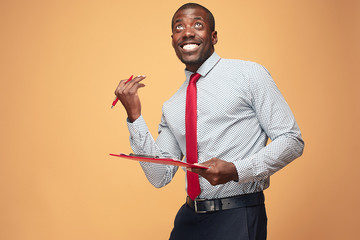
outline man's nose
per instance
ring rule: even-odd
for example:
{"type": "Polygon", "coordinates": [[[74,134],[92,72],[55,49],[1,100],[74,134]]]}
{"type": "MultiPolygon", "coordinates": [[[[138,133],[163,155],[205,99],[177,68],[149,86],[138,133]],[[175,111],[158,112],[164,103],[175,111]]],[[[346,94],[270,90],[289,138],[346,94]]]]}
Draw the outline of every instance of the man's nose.
{"type": "Polygon", "coordinates": [[[185,27],[184,37],[189,38],[190,37],[194,37],[195,35],[194,29],[191,27],[187,27],[186,29],[185,27]]]}

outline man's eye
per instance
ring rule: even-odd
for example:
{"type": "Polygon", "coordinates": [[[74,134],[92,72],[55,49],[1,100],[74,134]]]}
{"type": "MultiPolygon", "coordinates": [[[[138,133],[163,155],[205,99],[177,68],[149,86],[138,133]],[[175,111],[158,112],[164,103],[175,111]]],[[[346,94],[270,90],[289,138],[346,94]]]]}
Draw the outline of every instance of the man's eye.
{"type": "Polygon", "coordinates": [[[184,27],[181,25],[177,25],[176,28],[176,30],[182,30],[184,27]]]}
{"type": "Polygon", "coordinates": [[[197,23],[196,22],[195,27],[199,28],[203,26],[201,23],[197,23]]]}

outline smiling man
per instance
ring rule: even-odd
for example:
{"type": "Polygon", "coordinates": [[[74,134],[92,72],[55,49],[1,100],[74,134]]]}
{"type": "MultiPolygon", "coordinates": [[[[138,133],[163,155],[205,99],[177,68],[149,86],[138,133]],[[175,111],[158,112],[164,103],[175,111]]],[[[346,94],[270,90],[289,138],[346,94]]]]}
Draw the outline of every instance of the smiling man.
{"type": "MultiPolygon", "coordinates": [[[[184,161],[204,165],[207,169],[186,169],[186,185],[188,196],[185,203],[180,209],[175,219],[170,239],[232,239],[266,239],[267,223],[263,190],[269,187],[269,177],[302,154],[304,145],[299,128],[289,107],[266,69],[257,63],[246,61],[220,58],[214,51],[214,46],[218,41],[214,18],[210,11],[201,5],[189,3],[180,7],[175,13],[172,20],[172,44],[177,56],[185,65],[186,80],[176,93],[163,105],[163,113],[156,142],[151,135],[141,114],[141,105],[138,94],[138,89],[145,86],[141,82],[146,76],[138,76],[129,82],[121,81],[115,92],[128,114],[128,126],[130,133],[130,142],[134,153],[181,159],[185,156],[184,161]],[[273,141],[267,145],[268,137],[273,141]]],[[[176,166],[162,165],[142,162],[141,165],[148,180],[156,187],[163,187],[171,181],[178,169],[176,166]]]]}
{"type": "Polygon", "coordinates": [[[178,10],[173,17],[172,24],[172,29],[173,33],[172,38],[172,44],[179,59],[186,65],[186,69],[194,73],[214,52],[214,46],[217,42],[217,33],[214,29],[215,25],[212,15],[208,10],[196,8],[188,8],[188,9],[178,10]]]}

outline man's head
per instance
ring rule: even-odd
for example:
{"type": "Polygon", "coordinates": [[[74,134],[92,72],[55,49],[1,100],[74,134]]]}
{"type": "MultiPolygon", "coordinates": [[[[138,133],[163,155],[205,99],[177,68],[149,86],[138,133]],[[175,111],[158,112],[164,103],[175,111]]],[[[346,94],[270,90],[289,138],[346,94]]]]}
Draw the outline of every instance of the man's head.
{"type": "Polygon", "coordinates": [[[175,13],[172,20],[172,44],[178,57],[186,66],[189,71],[195,72],[207,58],[211,56],[214,51],[214,46],[217,42],[217,33],[215,30],[215,22],[212,13],[204,7],[198,4],[193,3],[189,3],[180,7],[175,13]]]}

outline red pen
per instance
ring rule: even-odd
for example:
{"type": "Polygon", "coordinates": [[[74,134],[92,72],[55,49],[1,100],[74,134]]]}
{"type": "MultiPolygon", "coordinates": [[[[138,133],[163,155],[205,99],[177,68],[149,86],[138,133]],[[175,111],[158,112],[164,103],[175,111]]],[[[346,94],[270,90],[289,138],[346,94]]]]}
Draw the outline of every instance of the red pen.
{"type": "MultiPolygon", "coordinates": [[[[111,108],[113,108],[117,103],[119,99],[116,97],[112,104],[111,108]]],[[[125,84],[132,80],[133,76],[132,74],[131,76],[125,83],[125,84]]]]}

